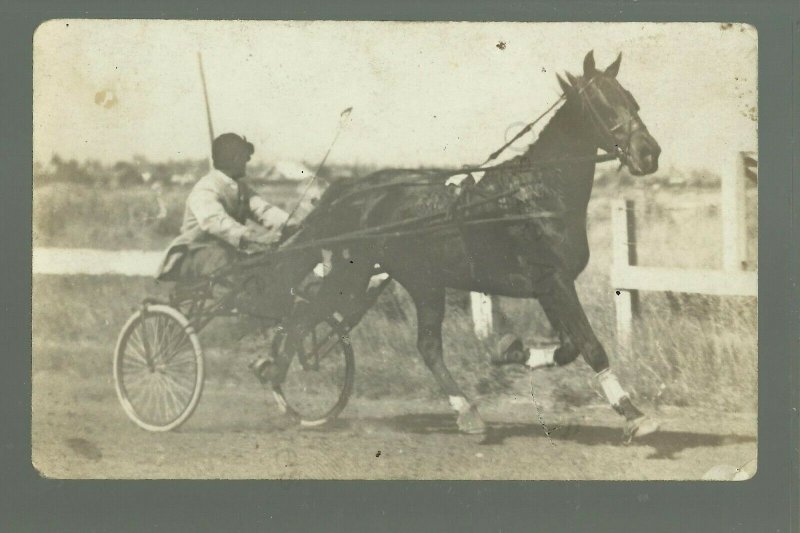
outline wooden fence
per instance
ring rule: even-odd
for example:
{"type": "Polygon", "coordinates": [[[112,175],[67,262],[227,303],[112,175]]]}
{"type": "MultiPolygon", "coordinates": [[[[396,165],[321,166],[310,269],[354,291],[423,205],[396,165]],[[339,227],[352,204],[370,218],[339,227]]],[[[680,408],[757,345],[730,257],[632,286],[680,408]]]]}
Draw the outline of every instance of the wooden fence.
{"type": "Polygon", "coordinates": [[[722,212],[723,268],[719,270],[686,269],[638,266],[635,203],[631,200],[619,200],[612,205],[612,260],[611,283],[618,293],[616,297],[616,326],[618,343],[622,349],[631,349],[632,323],[639,313],[639,291],[657,291],[719,295],[757,296],[757,271],[745,271],[746,264],[745,188],[747,179],[752,179],[757,167],[757,156],[751,152],[740,152],[737,157],[735,171],[722,182],[722,212]]]}
{"type": "MultiPolygon", "coordinates": [[[[751,152],[739,152],[734,173],[722,183],[723,270],[696,270],[637,266],[635,203],[631,200],[620,200],[612,205],[613,259],[611,275],[612,284],[619,293],[616,297],[616,320],[618,341],[622,347],[630,347],[633,321],[639,313],[639,291],[662,291],[719,295],[734,295],[757,296],[757,272],[746,270],[745,186],[747,179],[753,179],[757,172],[757,156],[751,152]]],[[[90,249],[34,248],[32,263],[33,274],[86,275],[113,274],[135,276],[151,276],[155,273],[163,252],[94,250],[90,249]]],[[[480,338],[487,338],[493,330],[493,300],[497,304],[497,298],[479,293],[471,293],[471,304],[475,334],[480,338]]]]}

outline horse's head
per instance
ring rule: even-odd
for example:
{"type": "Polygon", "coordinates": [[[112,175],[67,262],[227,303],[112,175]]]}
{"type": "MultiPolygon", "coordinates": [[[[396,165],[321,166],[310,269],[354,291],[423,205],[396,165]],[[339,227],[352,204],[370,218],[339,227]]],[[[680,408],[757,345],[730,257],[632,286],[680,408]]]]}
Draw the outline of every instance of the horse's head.
{"type": "Polygon", "coordinates": [[[567,73],[568,81],[558,76],[558,80],[567,98],[568,103],[579,106],[582,113],[592,123],[597,145],[609,152],[618,154],[622,163],[635,175],[644,175],[654,173],[658,168],[658,160],[661,150],[656,140],[652,137],[638,114],[639,106],[629,91],[622,87],[616,78],[621,62],[621,53],[612,64],[602,71],[596,68],[593,53],[591,50],[585,57],[583,67],[583,76],[577,77],[567,73]]]}

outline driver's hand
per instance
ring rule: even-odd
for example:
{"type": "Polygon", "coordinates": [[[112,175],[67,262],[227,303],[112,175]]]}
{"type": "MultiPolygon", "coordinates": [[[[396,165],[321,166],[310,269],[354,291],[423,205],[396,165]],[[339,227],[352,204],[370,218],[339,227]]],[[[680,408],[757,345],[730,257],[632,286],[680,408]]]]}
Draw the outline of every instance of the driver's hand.
{"type": "Polygon", "coordinates": [[[254,226],[252,227],[248,227],[242,238],[242,244],[244,248],[252,247],[252,245],[265,246],[269,246],[277,242],[280,237],[280,232],[276,230],[269,230],[260,226],[254,226]]]}

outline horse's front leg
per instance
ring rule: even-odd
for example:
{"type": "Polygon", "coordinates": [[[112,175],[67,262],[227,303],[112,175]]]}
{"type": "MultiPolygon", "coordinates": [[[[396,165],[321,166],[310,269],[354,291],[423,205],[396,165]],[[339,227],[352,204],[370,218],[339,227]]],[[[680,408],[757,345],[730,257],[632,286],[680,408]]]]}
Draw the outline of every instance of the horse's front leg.
{"type": "Polygon", "coordinates": [[[443,356],[442,333],[442,325],[445,309],[445,292],[443,286],[423,286],[416,284],[404,284],[414,302],[416,307],[418,326],[418,349],[426,365],[430,369],[442,390],[448,396],[451,407],[458,413],[457,423],[460,430],[465,433],[476,434],[485,432],[486,426],[473,403],[469,401],[453,378],[444,362],[443,356]]]}
{"type": "Polygon", "coordinates": [[[644,415],[632,402],[629,394],[622,388],[617,377],[610,368],[607,354],[595,334],[579,300],[573,281],[566,279],[562,274],[554,274],[552,288],[540,296],[540,301],[553,325],[569,339],[571,346],[569,352],[570,357],[579,351],[593,370],[608,401],[613,409],[626,418],[626,437],[645,436],[658,430],[658,424],[655,420],[644,415]]]}

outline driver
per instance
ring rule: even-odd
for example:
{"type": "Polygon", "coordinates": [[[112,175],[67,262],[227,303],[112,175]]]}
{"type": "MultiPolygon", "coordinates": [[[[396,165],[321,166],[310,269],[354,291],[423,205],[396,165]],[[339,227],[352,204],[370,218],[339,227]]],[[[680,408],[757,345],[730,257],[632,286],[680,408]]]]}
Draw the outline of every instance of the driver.
{"type": "Polygon", "coordinates": [[[232,133],[225,133],[214,139],[212,146],[213,169],[196,183],[187,198],[180,235],[169,246],[157,274],[157,279],[164,281],[183,281],[209,275],[231,262],[237,253],[261,246],[269,245],[279,240],[281,227],[290,217],[285,211],[268,203],[240,180],[246,175],[246,165],[254,151],[254,146],[243,137],[232,133]],[[254,221],[259,225],[247,225],[248,220],[254,221]]]}

